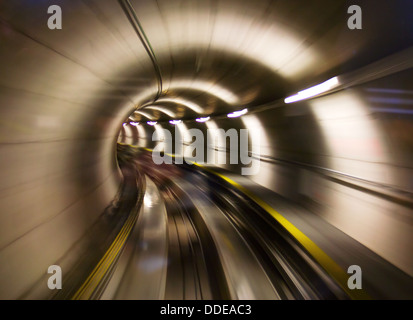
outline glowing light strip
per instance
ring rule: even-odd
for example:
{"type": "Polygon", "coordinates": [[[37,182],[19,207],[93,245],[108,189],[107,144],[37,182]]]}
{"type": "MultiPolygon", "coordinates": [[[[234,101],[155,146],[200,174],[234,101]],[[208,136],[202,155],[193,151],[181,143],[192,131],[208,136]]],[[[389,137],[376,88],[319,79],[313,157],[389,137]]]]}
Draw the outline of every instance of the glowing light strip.
{"type": "Polygon", "coordinates": [[[170,120],[169,123],[173,125],[176,125],[182,123],[182,121],[180,120],[170,120]]]}
{"type": "Polygon", "coordinates": [[[233,112],[228,114],[227,117],[232,118],[241,117],[239,116],[245,115],[248,111],[248,109],[244,109],[242,110],[233,112]]]}
{"type": "Polygon", "coordinates": [[[153,126],[154,126],[158,123],[153,121],[152,121],[148,121],[147,124],[153,126]]]}
{"type": "Polygon", "coordinates": [[[208,117],[205,117],[197,118],[196,121],[201,123],[206,122],[210,120],[210,119],[209,115],[208,117]]]}
{"type": "Polygon", "coordinates": [[[331,90],[339,84],[338,78],[336,77],[333,78],[313,87],[307,89],[299,92],[295,95],[289,97],[284,100],[286,104],[292,103],[303,100],[305,100],[331,90]]]}

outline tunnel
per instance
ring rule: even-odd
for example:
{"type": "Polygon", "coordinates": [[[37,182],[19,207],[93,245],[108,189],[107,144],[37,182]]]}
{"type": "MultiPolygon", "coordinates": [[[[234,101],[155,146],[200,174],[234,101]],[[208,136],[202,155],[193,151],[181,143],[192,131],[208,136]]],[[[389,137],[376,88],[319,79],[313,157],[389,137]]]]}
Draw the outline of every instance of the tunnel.
{"type": "Polygon", "coordinates": [[[5,300],[288,300],[413,299],[413,5],[412,1],[242,0],[0,0],[0,113],[0,299],[5,300]]]}

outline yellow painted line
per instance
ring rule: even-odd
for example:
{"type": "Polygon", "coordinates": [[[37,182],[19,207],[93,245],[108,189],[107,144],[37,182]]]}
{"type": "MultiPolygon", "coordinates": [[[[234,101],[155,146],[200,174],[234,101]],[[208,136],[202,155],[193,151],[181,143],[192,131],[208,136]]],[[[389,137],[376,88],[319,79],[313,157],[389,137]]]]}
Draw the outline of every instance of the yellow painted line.
{"type": "Polygon", "coordinates": [[[138,149],[140,147],[138,146],[137,146],[129,144],[118,142],[116,143],[123,146],[127,146],[138,149]]]}
{"type": "Polygon", "coordinates": [[[76,293],[72,299],[74,300],[83,299],[88,299],[93,292],[94,291],[90,292],[88,296],[84,296],[86,291],[92,291],[89,289],[97,287],[92,284],[96,283],[98,284],[101,277],[98,278],[98,281],[96,281],[96,275],[102,272],[102,270],[107,271],[106,265],[111,259],[113,253],[117,251],[125,233],[130,222],[128,219],[125,224],[112,244],[98,264],[89,276],[81,287],[76,293]]]}
{"type": "MultiPolygon", "coordinates": [[[[94,274],[90,280],[80,293],[78,298],[85,299],[89,299],[93,293],[96,288],[99,284],[111,265],[121,249],[126,239],[125,235],[129,232],[128,227],[122,234],[111,251],[102,264],[100,264],[98,269],[94,273],[94,274]]],[[[128,225],[129,228],[130,221],[128,225]]]]}
{"type": "Polygon", "coordinates": [[[277,211],[258,196],[243,186],[229,178],[211,169],[197,163],[193,164],[214,174],[232,185],[245,194],[266,211],[288,231],[316,260],[327,272],[330,276],[334,278],[343,290],[353,299],[357,300],[362,299],[362,300],[371,299],[363,290],[349,290],[347,283],[349,276],[343,269],[308,237],[277,211]]]}
{"type": "Polygon", "coordinates": [[[99,284],[113,262],[118,255],[131,231],[137,216],[137,211],[129,216],[127,220],[115,239],[105,254],[83,284],[78,290],[72,298],[72,300],[89,299],[93,293],[96,288],[99,284]]]}
{"type": "MultiPolygon", "coordinates": [[[[340,286],[348,295],[351,299],[358,300],[369,300],[372,298],[363,290],[350,290],[348,287],[347,282],[350,276],[330,257],[309,238],[276,210],[258,196],[243,186],[222,174],[218,173],[211,169],[195,162],[191,162],[195,165],[206,171],[207,171],[219,177],[239,190],[251,199],[266,211],[288,231],[310,254],[340,286]]],[[[144,149],[148,151],[153,151],[149,149],[144,149]]]]}

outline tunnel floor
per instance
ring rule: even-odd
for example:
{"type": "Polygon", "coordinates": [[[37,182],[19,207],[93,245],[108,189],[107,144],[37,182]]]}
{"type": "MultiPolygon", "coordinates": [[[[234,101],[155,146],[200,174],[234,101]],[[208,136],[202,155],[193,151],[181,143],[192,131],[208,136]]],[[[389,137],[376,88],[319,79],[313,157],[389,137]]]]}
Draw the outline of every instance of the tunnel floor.
{"type": "Polygon", "coordinates": [[[112,265],[101,278],[100,282],[86,297],[87,289],[76,299],[90,298],[106,300],[219,300],[340,299],[411,299],[413,282],[409,276],[315,214],[297,203],[292,202],[244,177],[216,167],[203,167],[199,165],[154,164],[149,151],[131,146],[123,147],[123,152],[128,151],[128,160],[144,182],[140,187],[139,193],[143,199],[123,246],[112,265]],[[348,267],[355,264],[361,266],[365,272],[362,291],[348,291],[345,275],[348,267]],[[313,246],[309,250],[308,242],[313,246]]]}

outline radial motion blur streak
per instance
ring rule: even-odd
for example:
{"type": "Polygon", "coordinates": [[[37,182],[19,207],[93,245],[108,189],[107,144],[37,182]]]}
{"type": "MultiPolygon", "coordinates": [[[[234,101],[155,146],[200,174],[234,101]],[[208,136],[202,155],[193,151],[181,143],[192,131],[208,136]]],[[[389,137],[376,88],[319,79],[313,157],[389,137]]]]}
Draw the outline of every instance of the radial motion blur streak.
{"type": "Polygon", "coordinates": [[[413,299],[413,38],[412,1],[352,1],[362,9],[362,28],[351,30],[346,0],[118,0],[13,0],[0,3],[0,299],[413,299]],[[50,28],[50,6],[60,6],[62,14],[62,28],[50,28]],[[61,288],[50,287],[50,266],[58,267],[64,274],[61,288]],[[349,270],[362,270],[362,289],[352,288],[349,270]]]}

